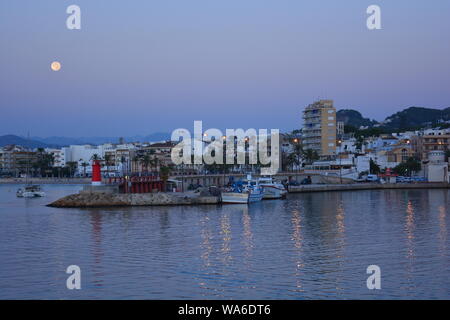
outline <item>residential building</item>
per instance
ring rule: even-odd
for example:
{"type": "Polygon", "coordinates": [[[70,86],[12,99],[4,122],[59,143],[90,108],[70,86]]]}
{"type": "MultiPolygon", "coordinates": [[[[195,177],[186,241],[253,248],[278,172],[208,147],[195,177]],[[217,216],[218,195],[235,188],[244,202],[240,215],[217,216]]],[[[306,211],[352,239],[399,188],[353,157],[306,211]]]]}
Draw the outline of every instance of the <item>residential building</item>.
{"type": "Polygon", "coordinates": [[[37,160],[37,153],[29,150],[24,147],[13,145],[3,147],[0,153],[0,168],[2,173],[6,173],[11,174],[17,177],[33,171],[33,165],[37,160]]]}
{"type": "Polygon", "coordinates": [[[416,146],[418,155],[420,156],[422,160],[428,160],[428,155],[430,151],[442,151],[445,153],[450,147],[450,134],[430,134],[424,135],[419,137],[415,145],[416,146]]]}
{"type": "Polygon", "coordinates": [[[45,152],[53,155],[54,161],[53,166],[55,167],[59,167],[61,168],[66,166],[65,152],[65,148],[61,149],[47,148],[46,147],[45,152]]]}
{"type": "Polygon", "coordinates": [[[305,149],[311,149],[317,151],[318,154],[323,157],[331,156],[336,154],[336,135],[337,131],[336,126],[336,110],[333,105],[333,100],[320,100],[307,106],[303,112],[304,125],[303,130],[303,144],[305,149]]]}

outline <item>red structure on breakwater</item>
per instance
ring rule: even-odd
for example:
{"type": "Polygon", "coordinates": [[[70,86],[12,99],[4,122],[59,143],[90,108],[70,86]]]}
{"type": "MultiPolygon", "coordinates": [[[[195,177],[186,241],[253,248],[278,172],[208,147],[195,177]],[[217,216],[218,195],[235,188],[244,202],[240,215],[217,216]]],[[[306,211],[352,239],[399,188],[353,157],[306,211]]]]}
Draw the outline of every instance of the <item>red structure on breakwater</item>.
{"type": "Polygon", "coordinates": [[[108,184],[113,185],[119,185],[119,193],[148,193],[156,191],[160,191],[160,192],[164,190],[164,183],[159,176],[133,176],[131,177],[125,177],[109,178],[108,184]]]}
{"type": "Polygon", "coordinates": [[[92,185],[94,186],[98,186],[102,184],[101,171],[101,165],[99,160],[94,160],[92,166],[92,185]]]}

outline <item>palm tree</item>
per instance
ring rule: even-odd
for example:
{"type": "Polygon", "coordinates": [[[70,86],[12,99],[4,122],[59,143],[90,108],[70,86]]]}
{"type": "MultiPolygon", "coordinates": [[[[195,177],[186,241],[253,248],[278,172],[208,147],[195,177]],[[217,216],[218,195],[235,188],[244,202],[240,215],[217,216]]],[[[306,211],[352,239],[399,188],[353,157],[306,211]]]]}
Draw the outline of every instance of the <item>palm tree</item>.
{"type": "Polygon", "coordinates": [[[125,155],[124,157],[122,154],[121,158],[120,162],[121,161],[122,172],[122,176],[125,176],[125,171],[124,164],[126,161],[125,155]]]}
{"type": "Polygon", "coordinates": [[[138,168],[141,158],[137,155],[136,154],[133,158],[134,168],[135,169],[131,171],[136,172],[140,171],[138,169],[138,168]]]}
{"type": "Polygon", "coordinates": [[[72,177],[73,177],[75,171],[78,165],[78,162],[74,161],[71,161],[66,163],[69,170],[69,176],[72,177]]]}
{"type": "Polygon", "coordinates": [[[300,166],[302,157],[304,156],[305,152],[304,148],[303,150],[303,146],[300,142],[299,139],[295,138],[293,140],[293,150],[291,154],[292,157],[291,162],[291,163],[296,165],[298,167],[300,166]]]}
{"type": "Polygon", "coordinates": [[[105,166],[106,164],[106,169],[109,175],[109,168],[112,158],[113,157],[109,154],[105,154],[104,156],[105,166]]]}
{"type": "Polygon", "coordinates": [[[155,171],[158,171],[159,161],[159,159],[155,156],[152,161],[152,166],[154,167],[155,171]]]}
{"type": "Polygon", "coordinates": [[[151,157],[147,154],[142,158],[142,164],[143,164],[145,168],[145,172],[148,172],[148,167],[152,162],[152,161],[151,157]]]}
{"type": "Polygon", "coordinates": [[[100,156],[99,155],[95,153],[95,154],[92,155],[91,160],[94,161],[98,161],[102,160],[100,156]]]}
{"type": "Polygon", "coordinates": [[[86,168],[90,165],[86,162],[82,162],[81,165],[83,168],[83,176],[86,177],[86,168]]]}
{"type": "Polygon", "coordinates": [[[150,150],[149,151],[149,155],[150,155],[152,160],[151,163],[152,167],[157,171],[158,160],[156,155],[156,151],[152,149],[150,150]]]}
{"type": "Polygon", "coordinates": [[[164,193],[166,191],[166,187],[167,181],[169,177],[172,170],[172,168],[168,166],[161,166],[160,169],[160,175],[163,182],[163,189],[164,193]]]}
{"type": "Polygon", "coordinates": [[[319,159],[319,156],[316,150],[310,149],[306,149],[305,151],[304,149],[303,156],[305,160],[306,160],[307,164],[311,164],[315,161],[319,159]]]}

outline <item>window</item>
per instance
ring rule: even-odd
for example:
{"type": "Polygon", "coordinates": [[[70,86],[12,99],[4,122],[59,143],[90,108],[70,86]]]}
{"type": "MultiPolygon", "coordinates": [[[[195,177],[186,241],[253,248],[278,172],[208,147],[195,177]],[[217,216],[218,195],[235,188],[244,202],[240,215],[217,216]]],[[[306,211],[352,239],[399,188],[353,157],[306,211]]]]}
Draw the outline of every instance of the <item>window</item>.
{"type": "Polygon", "coordinates": [[[334,120],[334,117],[328,117],[328,120],[334,120]]]}
{"type": "Polygon", "coordinates": [[[406,149],[402,149],[401,153],[402,157],[402,161],[406,161],[408,159],[407,155],[407,151],[406,149]]]}
{"type": "Polygon", "coordinates": [[[328,123],[328,127],[329,125],[330,127],[335,125],[333,124],[335,123],[328,123]]]}
{"type": "Polygon", "coordinates": [[[328,145],[329,147],[333,147],[334,145],[334,143],[329,143],[328,145]]]}
{"type": "Polygon", "coordinates": [[[334,110],[328,110],[329,115],[330,114],[334,113],[334,110]]]}

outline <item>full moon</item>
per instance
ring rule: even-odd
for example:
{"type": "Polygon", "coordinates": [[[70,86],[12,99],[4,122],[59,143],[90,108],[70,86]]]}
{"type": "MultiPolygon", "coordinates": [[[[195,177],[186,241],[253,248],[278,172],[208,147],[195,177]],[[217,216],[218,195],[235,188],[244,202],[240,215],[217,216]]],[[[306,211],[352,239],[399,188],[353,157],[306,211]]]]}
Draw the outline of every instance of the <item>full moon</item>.
{"type": "Polygon", "coordinates": [[[54,71],[59,71],[61,68],[61,64],[59,62],[55,61],[51,63],[51,69],[54,71]]]}

